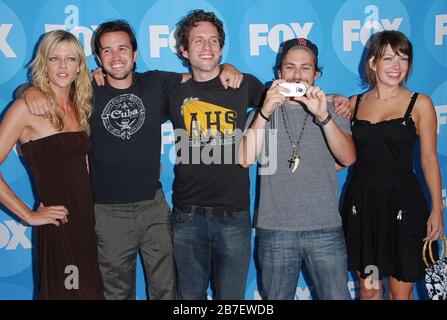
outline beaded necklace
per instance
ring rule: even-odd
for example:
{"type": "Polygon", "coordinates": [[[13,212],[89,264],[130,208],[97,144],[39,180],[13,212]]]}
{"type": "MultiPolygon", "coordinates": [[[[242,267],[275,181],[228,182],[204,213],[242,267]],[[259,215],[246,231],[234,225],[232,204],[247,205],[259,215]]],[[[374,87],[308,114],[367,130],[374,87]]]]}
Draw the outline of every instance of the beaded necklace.
{"type": "Polygon", "coordinates": [[[285,109],[284,105],[280,106],[283,121],[286,133],[288,137],[292,148],[291,157],[287,162],[289,163],[289,168],[292,173],[295,172],[298,167],[300,160],[300,156],[298,155],[299,145],[301,141],[305,128],[309,116],[310,115],[306,112],[300,132],[295,142],[292,136],[292,132],[290,123],[287,115],[284,109],[285,109]]]}

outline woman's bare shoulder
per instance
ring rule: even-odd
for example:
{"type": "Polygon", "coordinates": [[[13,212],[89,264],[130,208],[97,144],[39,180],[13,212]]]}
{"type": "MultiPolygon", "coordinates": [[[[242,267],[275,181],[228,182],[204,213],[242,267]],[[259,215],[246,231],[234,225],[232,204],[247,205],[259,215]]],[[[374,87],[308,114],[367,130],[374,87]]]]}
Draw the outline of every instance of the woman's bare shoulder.
{"type": "Polygon", "coordinates": [[[433,106],[433,103],[430,97],[427,95],[423,93],[419,93],[416,101],[415,106],[433,106]]]}
{"type": "Polygon", "coordinates": [[[24,98],[17,98],[11,105],[8,109],[5,116],[14,117],[29,118],[31,115],[26,105],[24,98]]]}

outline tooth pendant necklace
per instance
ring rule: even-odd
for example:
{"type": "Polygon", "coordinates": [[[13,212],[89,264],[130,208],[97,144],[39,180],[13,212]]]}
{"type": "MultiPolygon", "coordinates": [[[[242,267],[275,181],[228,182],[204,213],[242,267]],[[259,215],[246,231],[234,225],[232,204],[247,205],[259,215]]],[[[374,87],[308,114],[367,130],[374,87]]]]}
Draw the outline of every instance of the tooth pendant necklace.
{"type": "Polygon", "coordinates": [[[298,155],[299,147],[305,128],[309,115],[306,111],[302,126],[297,139],[295,140],[292,133],[292,128],[289,121],[284,105],[280,106],[283,121],[285,130],[290,142],[292,150],[290,159],[287,161],[289,164],[289,169],[291,173],[294,173],[297,169],[299,165],[300,161],[300,156],[298,155]]]}

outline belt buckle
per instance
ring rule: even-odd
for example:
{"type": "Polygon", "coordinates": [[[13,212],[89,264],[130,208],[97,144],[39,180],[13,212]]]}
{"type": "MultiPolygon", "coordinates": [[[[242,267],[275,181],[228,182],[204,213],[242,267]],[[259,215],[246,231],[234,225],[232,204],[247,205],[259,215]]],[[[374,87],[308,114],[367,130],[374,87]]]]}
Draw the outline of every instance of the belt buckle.
{"type": "Polygon", "coordinates": [[[189,214],[206,216],[209,215],[215,217],[231,217],[229,218],[235,217],[236,213],[235,211],[229,211],[225,210],[217,209],[213,207],[207,207],[191,206],[188,211],[191,213],[189,214]]]}
{"type": "Polygon", "coordinates": [[[200,215],[205,216],[206,214],[206,210],[205,212],[204,208],[196,206],[191,206],[190,209],[191,214],[194,215],[200,215]]]}
{"type": "Polygon", "coordinates": [[[216,209],[216,216],[222,217],[225,218],[231,218],[235,217],[236,213],[235,211],[222,210],[218,209],[217,211],[216,209]]]}
{"type": "Polygon", "coordinates": [[[236,211],[229,211],[227,215],[228,217],[232,218],[236,217],[236,211]]]}

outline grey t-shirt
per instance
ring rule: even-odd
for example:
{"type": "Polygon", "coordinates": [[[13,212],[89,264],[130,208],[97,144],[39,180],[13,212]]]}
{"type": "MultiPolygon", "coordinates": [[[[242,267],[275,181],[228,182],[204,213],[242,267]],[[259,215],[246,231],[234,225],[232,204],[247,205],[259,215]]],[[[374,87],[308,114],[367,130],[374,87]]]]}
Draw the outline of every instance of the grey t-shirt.
{"type": "MultiPolygon", "coordinates": [[[[260,191],[259,205],[255,217],[255,227],[264,229],[294,231],[306,231],[333,228],[341,226],[341,220],[338,208],[338,184],[335,167],[335,161],[326,143],[322,129],[313,122],[313,115],[309,115],[299,146],[300,163],[296,171],[292,173],[289,167],[292,150],[290,139],[285,130],[283,111],[288,124],[288,128],[293,140],[297,139],[301,130],[306,112],[300,105],[286,105],[276,110],[266,128],[273,129],[277,128],[276,153],[274,148],[274,137],[270,136],[265,140],[264,147],[268,149],[270,168],[274,168],[272,156],[276,154],[276,169],[273,174],[259,175],[260,191]]],[[[342,130],[350,134],[350,123],[348,119],[335,115],[333,105],[329,103],[328,110],[332,113],[333,118],[342,130]]],[[[254,110],[247,120],[247,126],[252,120],[255,112],[254,110]]],[[[261,158],[260,162],[266,161],[261,158]]]]}

